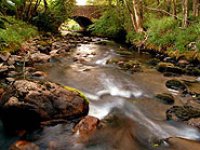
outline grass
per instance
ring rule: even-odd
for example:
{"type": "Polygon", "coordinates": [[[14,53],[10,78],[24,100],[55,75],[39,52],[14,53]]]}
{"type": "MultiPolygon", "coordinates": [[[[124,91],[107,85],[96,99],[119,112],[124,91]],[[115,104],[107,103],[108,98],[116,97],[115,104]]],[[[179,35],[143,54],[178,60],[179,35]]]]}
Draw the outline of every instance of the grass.
{"type": "Polygon", "coordinates": [[[13,17],[12,17],[8,16],[10,17],[5,17],[8,21],[9,22],[5,22],[6,29],[0,29],[0,50],[3,51],[14,51],[18,49],[20,47],[21,43],[37,35],[38,35],[37,28],[34,27],[25,23],[25,22],[17,20],[13,17]]]}
{"type": "MultiPolygon", "coordinates": [[[[178,51],[181,53],[192,50],[198,51],[199,53],[200,49],[200,22],[198,21],[191,23],[188,28],[184,29],[179,26],[181,26],[181,22],[179,20],[175,20],[171,17],[166,17],[158,18],[154,16],[151,16],[145,23],[145,28],[147,29],[148,39],[146,43],[147,47],[149,45],[154,45],[154,47],[162,48],[160,49],[163,50],[178,51]],[[193,47],[189,46],[193,43],[193,47]]],[[[135,44],[135,43],[140,42],[143,38],[141,34],[138,34],[134,32],[128,33],[127,40],[130,41],[135,44]]]]}

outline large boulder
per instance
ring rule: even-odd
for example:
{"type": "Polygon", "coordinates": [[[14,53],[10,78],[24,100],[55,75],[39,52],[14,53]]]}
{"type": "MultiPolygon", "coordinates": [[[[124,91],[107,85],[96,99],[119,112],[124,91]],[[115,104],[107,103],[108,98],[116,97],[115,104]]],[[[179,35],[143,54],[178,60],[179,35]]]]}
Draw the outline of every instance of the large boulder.
{"type": "Polygon", "coordinates": [[[3,95],[0,102],[0,116],[3,122],[5,128],[10,130],[27,129],[32,129],[40,126],[41,123],[54,121],[57,120],[66,120],[77,119],[87,115],[89,108],[87,99],[83,95],[83,94],[76,90],[72,88],[66,88],[57,84],[49,82],[45,82],[21,80],[17,80],[9,87],[3,95]]]}

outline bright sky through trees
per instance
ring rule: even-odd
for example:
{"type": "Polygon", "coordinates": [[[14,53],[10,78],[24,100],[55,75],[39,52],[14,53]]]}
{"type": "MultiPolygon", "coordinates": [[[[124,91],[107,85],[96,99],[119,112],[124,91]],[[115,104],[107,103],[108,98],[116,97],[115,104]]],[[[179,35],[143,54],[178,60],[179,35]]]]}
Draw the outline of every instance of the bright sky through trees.
{"type": "Polygon", "coordinates": [[[86,5],[87,1],[86,3],[87,0],[76,0],[77,5],[86,5]]]}

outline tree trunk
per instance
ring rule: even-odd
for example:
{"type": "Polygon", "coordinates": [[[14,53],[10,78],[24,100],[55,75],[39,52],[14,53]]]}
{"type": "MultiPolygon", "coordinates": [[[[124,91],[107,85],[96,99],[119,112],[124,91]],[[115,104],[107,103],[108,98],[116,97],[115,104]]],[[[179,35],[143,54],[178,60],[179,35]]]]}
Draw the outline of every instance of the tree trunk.
{"type": "Polygon", "coordinates": [[[182,3],[183,11],[183,18],[182,27],[185,28],[188,26],[188,17],[189,13],[188,6],[188,0],[183,0],[183,5],[182,3]]]}
{"type": "Polygon", "coordinates": [[[48,5],[47,0],[43,0],[45,11],[44,9],[44,13],[46,13],[48,9],[48,5]]]}
{"type": "Polygon", "coordinates": [[[143,25],[143,0],[133,0],[133,8],[134,16],[132,16],[132,20],[135,30],[137,33],[144,32],[143,25]]]}
{"type": "Polygon", "coordinates": [[[160,0],[157,0],[157,4],[159,7],[160,4],[160,0]]]}
{"type": "Polygon", "coordinates": [[[171,0],[172,4],[172,9],[173,13],[172,11],[173,17],[176,21],[177,18],[177,14],[176,5],[176,0],[171,0]]]}
{"type": "Polygon", "coordinates": [[[193,16],[197,17],[198,15],[199,17],[199,9],[200,1],[198,0],[193,0],[193,16]]]}

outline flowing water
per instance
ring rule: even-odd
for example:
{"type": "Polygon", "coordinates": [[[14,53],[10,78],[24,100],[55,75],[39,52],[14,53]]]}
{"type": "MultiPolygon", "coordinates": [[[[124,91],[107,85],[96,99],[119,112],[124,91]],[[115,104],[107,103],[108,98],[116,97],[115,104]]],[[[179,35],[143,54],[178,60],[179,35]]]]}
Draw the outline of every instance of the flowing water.
{"type": "MultiPolygon", "coordinates": [[[[74,49],[70,55],[59,59],[52,59],[52,62],[44,66],[38,66],[39,69],[45,71],[48,75],[46,79],[60,84],[74,87],[84,92],[86,96],[90,99],[90,108],[89,115],[94,116],[106,122],[106,127],[99,129],[91,136],[87,142],[79,139],[78,134],[72,134],[71,131],[73,124],[63,124],[50,127],[45,127],[44,129],[31,134],[30,137],[26,137],[41,147],[41,149],[48,149],[71,150],[80,150],[84,149],[89,150],[129,150],[152,149],[183,150],[188,149],[194,150],[199,149],[200,131],[180,122],[166,121],[166,117],[165,112],[170,106],[162,104],[153,98],[155,94],[166,92],[172,93],[176,99],[176,104],[183,104],[186,100],[181,97],[177,91],[170,91],[165,86],[165,82],[172,78],[168,77],[165,77],[161,74],[147,65],[147,61],[151,58],[149,56],[135,53],[131,56],[120,56],[114,52],[123,48],[119,44],[103,46],[92,43],[90,44],[82,44],[78,47],[74,49]],[[112,58],[119,58],[136,60],[142,64],[143,68],[143,72],[137,72],[132,74],[121,70],[116,66],[106,64],[107,60],[112,58]],[[72,57],[76,57],[78,61],[73,61],[72,57]]],[[[3,139],[0,144],[7,143],[4,145],[8,145],[14,141],[17,137],[13,138],[7,137],[2,135],[1,139],[3,139]]],[[[186,79],[194,77],[183,76],[182,78],[186,79]]],[[[0,129],[2,129],[1,124],[0,125],[0,129]]]]}

